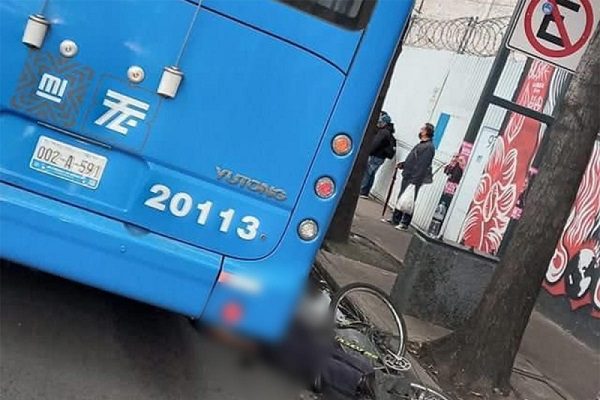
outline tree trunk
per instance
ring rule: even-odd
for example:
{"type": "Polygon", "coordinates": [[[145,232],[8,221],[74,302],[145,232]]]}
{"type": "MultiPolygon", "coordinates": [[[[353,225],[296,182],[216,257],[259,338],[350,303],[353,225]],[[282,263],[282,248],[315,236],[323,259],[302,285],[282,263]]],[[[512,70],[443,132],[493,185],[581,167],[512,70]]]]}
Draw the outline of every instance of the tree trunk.
{"type": "Polygon", "coordinates": [[[397,60],[402,50],[402,41],[411,24],[409,23],[395,51],[389,66],[387,72],[368,122],[362,143],[350,176],[327,233],[326,239],[333,242],[342,243],[347,242],[350,236],[352,223],[359,197],[361,184],[369,156],[370,145],[374,137],[377,130],[376,125],[386,96],[389,88],[397,60]]]}
{"type": "Polygon", "coordinates": [[[467,392],[473,390],[489,394],[495,387],[504,392],[508,391],[512,368],[523,334],[536,301],[553,253],[569,214],[600,129],[600,29],[593,38],[563,103],[560,107],[556,121],[548,135],[548,150],[540,166],[540,172],[533,183],[522,218],[496,270],[480,304],[465,325],[450,335],[428,345],[425,349],[438,365],[441,379],[449,381],[467,392]]]}

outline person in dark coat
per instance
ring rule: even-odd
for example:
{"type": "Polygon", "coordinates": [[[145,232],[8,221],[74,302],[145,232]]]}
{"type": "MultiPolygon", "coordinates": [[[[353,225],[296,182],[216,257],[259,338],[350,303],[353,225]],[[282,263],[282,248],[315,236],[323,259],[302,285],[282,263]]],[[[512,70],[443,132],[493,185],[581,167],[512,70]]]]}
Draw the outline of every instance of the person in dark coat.
{"type": "Polygon", "coordinates": [[[396,140],[393,135],[395,130],[391,118],[384,110],[381,114],[377,124],[378,130],[371,145],[367,167],[361,185],[360,196],[367,199],[374,182],[375,174],[387,158],[394,158],[396,151],[396,140]]]}
{"type": "Polygon", "coordinates": [[[464,172],[465,164],[464,158],[460,155],[454,155],[451,160],[444,168],[444,172],[448,177],[448,182],[456,184],[459,184],[462,178],[464,172]]]}
{"type": "MultiPolygon", "coordinates": [[[[419,135],[420,143],[415,146],[409,153],[404,162],[399,163],[397,167],[402,170],[402,182],[399,197],[411,184],[415,186],[415,202],[417,197],[419,190],[424,183],[431,182],[432,178],[432,164],[435,153],[435,147],[432,141],[435,129],[432,124],[427,123],[419,130],[419,135]]],[[[404,230],[409,227],[412,219],[412,214],[408,214],[395,209],[391,219],[386,221],[395,225],[397,229],[404,230]]]]}

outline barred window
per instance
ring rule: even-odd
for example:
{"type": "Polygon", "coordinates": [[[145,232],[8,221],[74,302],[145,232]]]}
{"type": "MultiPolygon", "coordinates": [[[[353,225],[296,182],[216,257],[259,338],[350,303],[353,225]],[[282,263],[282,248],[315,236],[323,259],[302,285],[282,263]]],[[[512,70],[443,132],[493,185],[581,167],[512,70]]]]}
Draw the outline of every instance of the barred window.
{"type": "Polygon", "coordinates": [[[367,24],[374,6],[375,0],[279,0],[285,3],[318,17],[349,29],[358,30],[364,28],[367,24]]]}

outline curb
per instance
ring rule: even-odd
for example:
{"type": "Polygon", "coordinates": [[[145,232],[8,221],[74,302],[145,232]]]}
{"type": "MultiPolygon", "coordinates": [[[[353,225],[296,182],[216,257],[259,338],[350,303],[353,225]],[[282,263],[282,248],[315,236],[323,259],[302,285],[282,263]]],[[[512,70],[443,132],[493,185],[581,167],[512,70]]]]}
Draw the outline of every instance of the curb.
{"type": "Polygon", "coordinates": [[[376,242],[367,237],[362,234],[352,231],[351,230],[351,235],[353,235],[359,237],[367,242],[375,248],[381,252],[384,253],[395,260],[397,262],[403,267],[404,267],[404,261],[399,259],[399,258],[394,255],[386,250],[385,248],[376,242]]]}
{"type": "Polygon", "coordinates": [[[317,273],[326,283],[333,291],[334,293],[338,291],[341,287],[335,280],[322,264],[321,260],[319,260],[319,255],[322,253],[320,249],[313,263],[315,269],[317,273]]]}

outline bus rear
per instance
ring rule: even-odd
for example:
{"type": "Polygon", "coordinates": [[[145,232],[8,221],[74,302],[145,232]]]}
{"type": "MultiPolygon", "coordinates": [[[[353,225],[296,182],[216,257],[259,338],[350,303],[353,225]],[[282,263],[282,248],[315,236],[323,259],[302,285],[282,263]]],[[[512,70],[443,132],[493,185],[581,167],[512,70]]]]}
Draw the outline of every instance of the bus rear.
{"type": "Polygon", "coordinates": [[[355,159],[374,100],[412,8],[411,0],[267,0],[243,1],[217,0],[191,1],[183,0],[137,1],[7,0],[0,7],[1,67],[0,108],[0,256],[41,270],[264,339],[276,339],[284,331],[355,159]]]}

